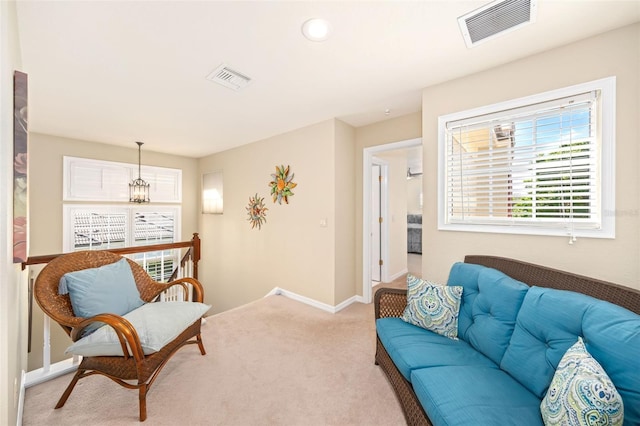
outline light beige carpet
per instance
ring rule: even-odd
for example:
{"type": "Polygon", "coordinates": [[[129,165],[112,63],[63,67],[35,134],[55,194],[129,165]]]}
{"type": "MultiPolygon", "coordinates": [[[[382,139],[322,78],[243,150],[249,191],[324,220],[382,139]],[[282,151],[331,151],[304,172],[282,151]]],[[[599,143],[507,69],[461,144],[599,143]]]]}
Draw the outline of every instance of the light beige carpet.
{"type": "MultiPolygon", "coordinates": [[[[282,296],[270,296],[242,307],[207,318],[202,330],[207,355],[201,356],[195,345],[180,350],[165,367],[147,396],[148,425],[401,425],[405,423],[399,404],[384,374],[374,363],[375,341],[373,305],[353,304],[336,314],[328,313],[282,296]]],[[[54,406],[72,376],[67,375],[26,390],[23,425],[106,425],[139,424],[137,391],[125,389],[99,375],[80,380],[64,407],[54,411],[54,406]]]]}

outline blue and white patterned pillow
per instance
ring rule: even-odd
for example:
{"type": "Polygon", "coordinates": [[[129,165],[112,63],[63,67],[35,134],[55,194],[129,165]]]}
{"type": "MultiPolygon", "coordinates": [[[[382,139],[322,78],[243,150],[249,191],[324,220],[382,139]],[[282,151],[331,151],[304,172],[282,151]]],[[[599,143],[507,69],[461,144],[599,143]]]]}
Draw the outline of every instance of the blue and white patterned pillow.
{"type": "Polygon", "coordinates": [[[580,336],[577,342],[568,349],[560,362],[547,392],[541,403],[541,412],[545,425],[561,425],[565,426],[584,425],[608,425],[615,426],[623,424],[624,411],[622,399],[611,380],[598,362],[588,352],[580,336]]]}
{"type": "Polygon", "coordinates": [[[463,286],[444,286],[420,279],[408,273],[407,278],[407,304],[401,319],[407,322],[453,339],[457,341],[458,323],[458,318],[463,286]]]}

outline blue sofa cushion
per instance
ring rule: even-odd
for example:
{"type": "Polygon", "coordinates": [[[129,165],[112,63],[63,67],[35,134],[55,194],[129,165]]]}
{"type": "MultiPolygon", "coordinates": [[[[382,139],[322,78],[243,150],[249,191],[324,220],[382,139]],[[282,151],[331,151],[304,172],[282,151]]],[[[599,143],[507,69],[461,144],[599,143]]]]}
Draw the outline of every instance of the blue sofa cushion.
{"type": "Polygon", "coordinates": [[[448,281],[448,285],[463,285],[463,299],[459,315],[459,337],[469,342],[472,346],[499,365],[511,338],[519,309],[529,288],[526,284],[516,280],[497,270],[483,266],[463,263],[456,263],[452,267],[448,281]]]}
{"type": "Polygon", "coordinates": [[[596,302],[588,308],[583,317],[582,334],[586,349],[598,362],[607,373],[623,400],[624,406],[624,425],[640,425],[640,316],[617,305],[598,300],[592,299],[596,302]]]}
{"type": "Polygon", "coordinates": [[[599,425],[622,426],[624,410],[622,399],[608,376],[601,366],[587,351],[580,336],[577,342],[566,352],[560,362],[547,392],[541,403],[541,413],[545,424],[558,424],[575,426],[586,425],[599,425]]]}
{"type": "Polygon", "coordinates": [[[398,317],[376,319],[376,325],[378,337],[396,366],[405,379],[411,381],[411,372],[416,369],[443,365],[452,366],[470,365],[474,366],[497,367],[493,362],[471,347],[468,343],[461,340],[454,340],[405,322],[398,317]]]}
{"type": "Polygon", "coordinates": [[[518,315],[512,339],[501,363],[501,368],[509,373],[540,398],[544,396],[561,359],[568,349],[582,336],[587,350],[598,362],[609,376],[622,398],[625,409],[625,424],[640,424],[640,365],[637,360],[640,349],[640,316],[616,305],[581,294],[573,292],[546,288],[532,287],[528,292],[518,315]]]}
{"type": "Polygon", "coordinates": [[[417,397],[434,426],[470,426],[523,425],[534,426],[543,424],[540,412],[540,400],[509,375],[496,367],[476,366],[444,366],[415,370],[412,373],[411,381],[417,397]]]}

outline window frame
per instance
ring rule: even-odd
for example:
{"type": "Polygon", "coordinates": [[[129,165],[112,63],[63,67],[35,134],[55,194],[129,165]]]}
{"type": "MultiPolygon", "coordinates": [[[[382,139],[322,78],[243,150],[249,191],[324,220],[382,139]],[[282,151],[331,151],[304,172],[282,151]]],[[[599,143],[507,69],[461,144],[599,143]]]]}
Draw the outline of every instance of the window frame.
{"type": "Polygon", "coordinates": [[[438,229],[449,231],[478,232],[535,235],[584,237],[597,238],[615,238],[615,100],[616,80],[614,76],[605,78],[546,92],[440,116],[438,120],[438,193],[437,197],[438,215],[438,229]],[[600,90],[600,97],[596,111],[598,123],[597,147],[599,155],[599,183],[598,193],[600,202],[598,206],[601,226],[597,229],[584,229],[571,223],[565,228],[537,223],[528,223],[496,224],[480,223],[476,221],[450,223],[448,219],[446,162],[447,158],[447,123],[490,114],[504,113],[511,116],[514,109],[532,107],[530,106],[572,96],[595,90],[600,90]]]}

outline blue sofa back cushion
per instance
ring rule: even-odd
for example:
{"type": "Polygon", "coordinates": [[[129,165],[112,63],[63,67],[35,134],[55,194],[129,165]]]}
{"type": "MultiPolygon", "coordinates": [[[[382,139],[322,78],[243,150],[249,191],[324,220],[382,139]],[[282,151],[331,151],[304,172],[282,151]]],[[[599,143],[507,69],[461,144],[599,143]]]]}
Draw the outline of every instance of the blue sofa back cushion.
{"type": "Polygon", "coordinates": [[[578,293],[567,291],[536,287],[532,287],[527,293],[517,318],[516,325],[512,338],[500,366],[541,399],[545,394],[561,359],[568,349],[582,336],[587,350],[600,364],[606,372],[622,397],[625,409],[625,424],[640,424],[640,366],[638,362],[640,351],[640,316],[619,306],[578,293]]]}
{"type": "Polygon", "coordinates": [[[464,287],[463,297],[458,320],[458,336],[496,363],[500,363],[510,341],[515,325],[517,315],[529,287],[525,284],[512,278],[497,270],[480,265],[457,263],[452,266],[447,285],[459,285],[464,287]]]}

